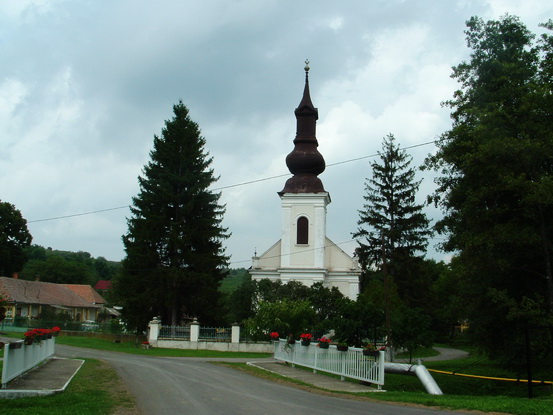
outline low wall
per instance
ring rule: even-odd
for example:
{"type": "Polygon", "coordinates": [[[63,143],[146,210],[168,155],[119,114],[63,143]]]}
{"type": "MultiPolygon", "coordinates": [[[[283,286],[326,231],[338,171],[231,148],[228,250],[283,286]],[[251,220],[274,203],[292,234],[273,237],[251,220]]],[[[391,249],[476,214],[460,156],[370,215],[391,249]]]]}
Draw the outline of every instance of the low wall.
{"type": "Polygon", "coordinates": [[[43,340],[39,343],[35,343],[27,345],[21,340],[6,344],[4,350],[2,373],[2,389],[4,389],[9,381],[31,369],[47,359],[53,355],[55,350],[55,337],[43,340]]]}
{"type": "Polygon", "coordinates": [[[197,342],[182,340],[159,339],[156,341],[149,340],[152,347],[192,350],[204,350],[238,352],[263,353],[273,353],[274,347],[271,343],[267,342],[254,343],[244,342],[239,343],[221,342],[197,341],[197,342]]]}

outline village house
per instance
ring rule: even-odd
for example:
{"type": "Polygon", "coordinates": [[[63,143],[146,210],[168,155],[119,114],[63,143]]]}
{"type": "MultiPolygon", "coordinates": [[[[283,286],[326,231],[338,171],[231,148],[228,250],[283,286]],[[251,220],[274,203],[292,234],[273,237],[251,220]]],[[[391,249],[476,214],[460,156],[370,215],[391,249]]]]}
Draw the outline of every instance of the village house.
{"type": "Polygon", "coordinates": [[[66,313],[75,321],[96,321],[99,313],[106,301],[89,285],[65,284],[59,284],[37,281],[30,281],[14,278],[0,277],[0,294],[7,300],[6,321],[12,320],[16,317],[36,318],[47,308],[66,313]]]}

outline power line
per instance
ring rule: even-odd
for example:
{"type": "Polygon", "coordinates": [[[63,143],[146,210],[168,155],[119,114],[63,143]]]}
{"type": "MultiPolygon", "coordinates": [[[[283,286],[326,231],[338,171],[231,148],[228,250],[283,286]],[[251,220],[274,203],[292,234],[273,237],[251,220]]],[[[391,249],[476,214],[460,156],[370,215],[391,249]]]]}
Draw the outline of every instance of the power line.
{"type": "Polygon", "coordinates": [[[89,215],[99,213],[116,210],[128,208],[131,207],[128,205],[124,205],[126,206],[122,206],[110,208],[99,210],[93,211],[74,214],[68,215],[49,218],[34,220],[27,221],[27,223],[32,223],[48,221],[75,217],[89,215]]]}
{"type": "MultiPolygon", "coordinates": [[[[33,223],[49,221],[70,218],[89,215],[111,211],[129,208],[129,205],[125,205],[116,207],[74,214],[27,221],[27,223],[33,223]]],[[[243,186],[255,183],[271,180],[278,178],[290,176],[290,173],[286,173],[269,177],[253,180],[230,185],[214,188],[213,191],[225,190],[226,189],[243,186]]],[[[378,156],[378,153],[373,154],[351,159],[346,160],[334,163],[328,164],[327,167],[332,167],[343,164],[354,162],[378,156]]],[[[406,150],[431,144],[435,144],[435,140],[427,142],[405,147],[401,150],[406,150]]]]}
{"type": "MultiPolygon", "coordinates": [[[[310,249],[306,249],[299,252],[295,252],[284,255],[278,254],[272,256],[268,256],[263,259],[268,259],[281,258],[285,256],[292,256],[302,254],[306,252],[311,252],[317,250],[321,248],[312,248],[310,249]]],[[[323,249],[330,248],[333,246],[338,246],[357,241],[354,238],[349,240],[336,243],[333,242],[333,245],[324,245],[323,249]]],[[[228,264],[231,265],[241,263],[251,262],[251,258],[247,260],[232,261],[228,264]]]]}

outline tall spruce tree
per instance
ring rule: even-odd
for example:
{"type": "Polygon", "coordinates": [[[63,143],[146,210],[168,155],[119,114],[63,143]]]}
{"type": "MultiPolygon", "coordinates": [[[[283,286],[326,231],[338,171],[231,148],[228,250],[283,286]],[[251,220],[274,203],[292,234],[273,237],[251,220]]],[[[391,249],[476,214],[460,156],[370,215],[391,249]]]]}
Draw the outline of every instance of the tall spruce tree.
{"type": "Polygon", "coordinates": [[[356,250],[365,278],[371,270],[380,269],[385,260],[389,274],[393,275],[401,295],[402,288],[409,285],[407,281],[402,281],[402,268],[419,253],[424,252],[430,234],[429,221],[423,211],[423,205],[416,203],[415,199],[420,183],[415,180],[415,171],[411,164],[412,158],[396,144],[394,136],[390,134],[383,139],[382,150],[378,152],[379,160],[371,163],[372,178],[366,178],[363,210],[359,210],[358,230],[353,234],[359,245],[356,250]]]}
{"type": "Polygon", "coordinates": [[[218,203],[220,195],[208,189],[217,180],[211,167],[212,159],[204,149],[205,139],[201,136],[198,125],[190,119],[187,107],[180,101],[173,109],[175,117],[167,121],[160,137],[154,135],[154,147],[150,154],[151,160],[144,168],[143,176],[139,177],[140,193],[133,199],[132,216],[128,221],[128,232],[123,238],[126,254],[121,275],[115,280],[114,287],[126,318],[137,330],[143,330],[148,320],[155,316],[159,316],[175,325],[185,316],[196,317],[203,323],[213,323],[217,315],[218,287],[225,274],[224,268],[229,260],[224,251],[223,242],[229,235],[221,225],[225,208],[218,203]]]}
{"type": "MultiPolygon", "coordinates": [[[[459,81],[461,87],[445,105],[452,109],[452,128],[441,136],[436,155],[427,158],[427,165],[439,172],[434,201],[444,209],[445,217],[437,223],[437,230],[448,238],[443,248],[459,253],[457,270],[462,270],[463,295],[473,334],[478,342],[494,356],[513,362],[516,355],[520,356],[524,339],[523,333],[529,326],[553,323],[553,286],[552,271],[553,237],[553,108],[552,36],[546,32],[537,43],[534,36],[516,17],[507,15],[498,20],[487,21],[474,17],[467,22],[466,39],[471,52],[470,60],[453,68],[453,77],[459,81]]],[[[546,337],[548,331],[535,331],[536,336],[546,337]]],[[[543,27],[552,30],[551,21],[543,27]]]]}

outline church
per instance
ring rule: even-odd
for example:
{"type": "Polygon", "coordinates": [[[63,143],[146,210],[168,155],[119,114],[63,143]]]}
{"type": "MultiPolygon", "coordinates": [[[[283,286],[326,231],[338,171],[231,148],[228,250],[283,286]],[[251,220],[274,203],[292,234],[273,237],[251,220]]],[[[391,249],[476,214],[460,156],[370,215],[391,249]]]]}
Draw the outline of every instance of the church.
{"type": "Polygon", "coordinates": [[[249,271],[253,280],[268,279],[281,282],[298,281],[308,286],[321,281],[326,288],[337,287],[344,296],[355,300],[359,293],[359,278],[361,271],[357,261],[340,248],[326,236],[326,226],[327,206],[331,201],[330,195],[325,189],[319,176],[325,169],[325,160],[318,150],[318,142],[316,136],[316,122],[318,118],[318,110],[312,104],[309,88],[309,66],[306,60],[305,75],[305,85],[301,101],[295,112],[297,126],[293,149],[286,158],[286,165],[293,176],[288,179],[280,192],[282,220],[281,225],[281,238],[261,255],[252,257],[252,266],[249,271]]]}

